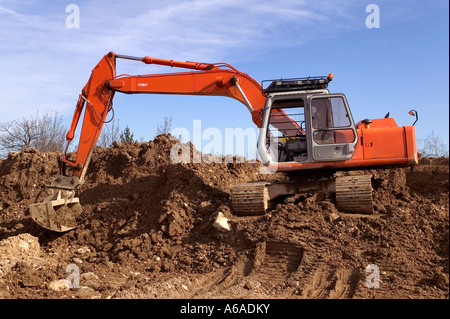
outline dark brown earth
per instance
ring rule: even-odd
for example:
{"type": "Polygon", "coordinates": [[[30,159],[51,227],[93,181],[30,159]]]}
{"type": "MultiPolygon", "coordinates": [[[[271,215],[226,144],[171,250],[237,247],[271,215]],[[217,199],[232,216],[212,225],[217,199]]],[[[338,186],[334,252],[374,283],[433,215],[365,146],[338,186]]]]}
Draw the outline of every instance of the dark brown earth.
{"type": "Polygon", "coordinates": [[[373,178],[375,215],[354,215],[341,213],[335,207],[333,194],[304,194],[288,197],[265,216],[247,217],[234,216],[230,208],[230,190],[234,184],[266,178],[259,173],[259,163],[229,163],[173,164],[168,155],[175,141],[163,134],[150,142],[120,145],[105,149],[97,148],[89,167],[86,182],[77,193],[84,210],[79,219],[79,228],[65,233],[54,233],[41,228],[30,219],[27,205],[43,201],[43,185],[57,173],[56,153],[40,153],[34,150],[12,153],[0,163],[0,298],[259,298],[296,298],[307,299],[342,298],[449,299],[449,158],[422,158],[419,165],[412,168],[383,169],[371,171],[373,178]],[[231,232],[222,232],[212,226],[218,212],[222,212],[230,221],[231,232]],[[79,278],[79,287],[67,288],[66,279],[79,278]],[[379,281],[375,281],[377,272],[369,273],[370,269],[378,270],[379,281]]]}

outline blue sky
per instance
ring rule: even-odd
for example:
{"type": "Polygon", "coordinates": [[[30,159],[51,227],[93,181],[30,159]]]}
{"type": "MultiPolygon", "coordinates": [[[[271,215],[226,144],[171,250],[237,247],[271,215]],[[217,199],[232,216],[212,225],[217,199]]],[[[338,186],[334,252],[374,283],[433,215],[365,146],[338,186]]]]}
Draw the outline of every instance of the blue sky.
{"type": "MultiPolygon", "coordinates": [[[[383,117],[388,111],[399,125],[410,125],[415,120],[407,112],[414,108],[419,114],[416,130],[418,139],[426,138],[432,131],[449,147],[449,42],[449,30],[448,1],[385,0],[309,1],[302,0],[264,1],[260,0],[136,1],[66,1],[0,0],[0,71],[1,75],[0,121],[7,121],[50,110],[59,112],[69,126],[78,95],[89,77],[92,69],[105,53],[112,51],[120,54],[199,62],[226,62],[255,78],[258,82],[268,79],[334,74],[334,79],[329,88],[331,92],[346,93],[355,120],[383,117]],[[80,28],[66,28],[66,7],[74,3],[80,8],[80,28]],[[377,4],[380,10],[380,28],[367,28],[365,22],[368,15],[365,8],[370,4],[377,4]]],[[[201,120],[202,128],[216,127],[223,132],[227,128],[243,128],[254,127],[247,109],[237,101],[223,97],[115,94],[115,116],[123,127],[128,125],[136,137],[145,140],[153,139],[157,126],[166,115],[173,118],[173,127],[182,127],[192,131],[193,120],[201,120]]],[[[118,73],[144,74],[173,71],[167,68],[119,60],[118,73]]]]}

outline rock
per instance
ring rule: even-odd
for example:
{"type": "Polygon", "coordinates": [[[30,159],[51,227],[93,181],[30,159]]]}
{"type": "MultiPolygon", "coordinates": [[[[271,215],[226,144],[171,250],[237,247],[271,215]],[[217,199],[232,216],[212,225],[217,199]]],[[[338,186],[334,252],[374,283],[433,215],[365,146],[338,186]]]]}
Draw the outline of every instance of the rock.
{"type": "Polygon", "coordinates": [[[49,289],[57,292],[61,291],[65,291],[69,290],[69,288],[68,281],[65,279],[59,279],[61,280],[57,280],[50,282],[48,287],[49,289]]]}
{"type": "Polygon", "coordinates": [[[99,289],[101,285],[101,281],[100,283],[99,278],[95,273],[92,272],[88,272],[86,273],[82,273],[80,276],[80,285],[83,285],[80,287],[87,287],[91,288],[95,290],[99,289]]]}
{"type": "Polygon", "coordinates": [[[245,283],[243,287],[248,290],[256,289],[260,287],[261,285],[262,284],[258,281],[255,281],[251,280],[246,282],[245,283]]]}
{"type": "Polygon", "coordinates": [[[214,227],[220,231],[225,232],[229,232],[231,229],[227,218],[222,214],[224,213],[219,212],[213,224],[214,227]]]}
{"type": "Polygon", "coordinates": [[[99,278],[95,273],[91,272],[86,272],[88,273],[82,273],[80,276],[80,280],[98,280],[99,278]]]}
{"type": "Polygon", "coordinates": [[[115,148],[120,148],[121,144],[119,142],[115,141],[112,143],[112,146],[115,148]]]}
{"type": "Polygon", "coordinates": [[[38,238],[30,235],[31,234],[20,234],[20,235],[9,237],[1,241],[0,242],[0,278],[10,271],[18,262],[22,262],[28,265],[40,265],[44,262],[41,257],[40,259],[41,251],[38,238]]]}
{"type": "Polygon", "coordinates": [[[92,251],[87,247],[85,246],[80,248],[76,251],[78,254],[82,254],[87,253],[92,251]]]}
{"type": "Polygon", "coordinates": [[[329,217],[331,221],[335,221],[340,219],[341,217],[338,213],[334,212],[333,212],[331,213],[330,213],[329,217]]]}
{"type": "Polygon", "coordinates": [[[439,287],[442,288],[447,287],[448,289],[449,281],[449,276],[442,271],[438,270],[440,271],[435,271],[434,275],[432,279],[435,284],[439,287]]]}
{"type": "Polygon", "coordinates": [[[101,298],[101,294],[91,287],[85,286],[81,286],[79,290],[79,297],[87,299],[87,298],[92,299],[99,299],[101,298]]]}

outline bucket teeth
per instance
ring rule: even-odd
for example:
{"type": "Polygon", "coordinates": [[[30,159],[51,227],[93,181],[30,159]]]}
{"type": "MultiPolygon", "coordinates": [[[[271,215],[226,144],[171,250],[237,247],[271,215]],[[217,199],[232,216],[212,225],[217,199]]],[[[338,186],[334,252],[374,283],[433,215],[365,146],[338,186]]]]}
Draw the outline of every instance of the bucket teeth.
{"type": "Polygon", "coordinates": [[[42,227],[57,232],[64,232],[77,228],[76,219],[82,212],[82,207],[79,202],[78,198],[73,197],[73,191],[52,190],[56,195],[52,195],[43,202],[38,204],[32,204],[29,208],[31,218],[42,227]]]}

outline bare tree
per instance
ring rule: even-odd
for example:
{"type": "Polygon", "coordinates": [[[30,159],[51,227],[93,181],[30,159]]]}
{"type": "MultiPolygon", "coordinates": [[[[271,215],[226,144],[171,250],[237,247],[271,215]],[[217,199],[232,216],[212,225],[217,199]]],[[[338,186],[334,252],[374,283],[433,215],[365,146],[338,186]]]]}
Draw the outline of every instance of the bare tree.
{"type": "Polygon", "coordinates": [[[37,121],[38,129],[39,134],[32,144],[32,148],[33,147],[42,152],[46,152],[61,151],[65,142],[66,130],[63,124],[62,116],[58,116],[57,112],[49,112],[37,117],[37,121]]]}
{"type": "Polygon", "coordinates": [[[172,117],[170,116],[164,116],[163,118],[163,122],[157,125],[156,135],[167,134],[169,134],[171,130],[172,124],[172,117]]]}
{"type": "Polygon", "coordinates": [[[65,130],[62,123],[62,117],[56,112],[49,111],[41,116],[37,112],[36,116],[0,123],[0,151],[3,155],[13,151],[19,151],[26,148],[35,148],[40,151],[61,151],[64,144],[65,138],[65,130]]]}
{"type": "Polygon", "coordinates": [[[113,142],[121,140],[120,139],[120,128],[119,121],[114,119],[112,122],[108,123],[103,126],[103,129],[99,138],[98,145],[104,148],[110,147],[113,143],[113,142]]]}
{"type": "Polygon", "coordinates": [[[34,118],[26,119],[24,118],[20,120],[9,121],[11,122],[0,123],[0,150],[4,152],[17,151],[26,148],[30,148],[32,143],[35,138],[37,138],[39,133],[37,129],[37,120],[34,118]]]}
{"type": "Polygon", "coordinates": [[[419,139],[418,142],[419,146],[419,150],[418,151],[423,155],[421,156],[430,157],[434,157],[449,156],[449,153],[448,146],[445,145],[443,141],[439,136],[435,135],[433,131],[424,139],[419,139]]]}

